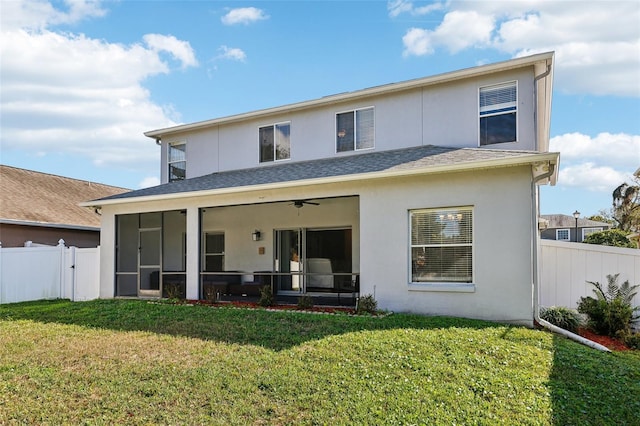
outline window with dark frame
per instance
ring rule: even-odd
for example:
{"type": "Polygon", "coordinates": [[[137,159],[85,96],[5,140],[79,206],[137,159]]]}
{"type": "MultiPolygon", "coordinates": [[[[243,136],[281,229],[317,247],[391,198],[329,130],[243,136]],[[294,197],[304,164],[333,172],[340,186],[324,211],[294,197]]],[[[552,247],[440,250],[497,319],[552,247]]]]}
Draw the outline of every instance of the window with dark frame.
{"type": "Polygon", "coordinates": [[[506,83],[479,88],[479,144],[480,146],[517,141],[517,85],[515,81],[506,83]]]}
{"type": "Polygon", "coordinates": [[[186,179],[186,143],[182,142],[180,143],[172,143],[168,145],[168,181],[172,182],[186,179]]]}
{"type": "Polygon", "coordinates": [[[260,161],[262,163],[290,159],[290,122],[278,123],[273,125],[265,126],[259,128],[259,139],[260,161]]]}
{"type": "Polygon", "coordinates": [[[336,152],[342,152],[374,148],[374,135],[375,131],[374,122],[374,108],[370,107],[336,114],[336,152]]]}

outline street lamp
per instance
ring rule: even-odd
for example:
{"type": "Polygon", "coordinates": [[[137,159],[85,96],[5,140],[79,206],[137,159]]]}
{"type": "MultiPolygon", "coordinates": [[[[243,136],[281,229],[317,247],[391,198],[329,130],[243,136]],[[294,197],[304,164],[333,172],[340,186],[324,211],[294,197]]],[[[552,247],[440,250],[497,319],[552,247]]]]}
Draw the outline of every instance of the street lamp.
{"type": "Polygon", "coordinates": [[[580,212],[576,210],[573,214],[573,216],[575,219],[575,242],[578,242],[578,219],[580,216],[580,212]]]}

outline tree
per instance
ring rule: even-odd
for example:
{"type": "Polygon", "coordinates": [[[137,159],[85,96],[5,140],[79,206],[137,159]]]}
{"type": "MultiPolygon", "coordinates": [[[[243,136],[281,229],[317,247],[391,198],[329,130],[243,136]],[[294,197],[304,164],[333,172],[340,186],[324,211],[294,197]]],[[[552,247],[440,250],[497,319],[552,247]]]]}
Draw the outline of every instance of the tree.
{"type": "Polygon", "coordinates": [[[583,243],[617,247],[636,248],[635,244],[626,237],[628,233],[619,229],[611,229],[608,230],[597,232],[590,234],[583,240],[583,243]]]}
{"type": "Polygon", "coordinates": [[[635,231],[640,229],[640,182],[637,176],[633,180],[634,185],[630,185],[625,182],[618,186],[612,193],[613,203],[613,216],[617,223],[617,228],[626,231],[635,231]]]}
{"type": "Polygon", "coordinates": [[[616,225],[616,221],[613,217],[612,209],[601,209],[598,213],[598,214],[590,216],[587,219],[599,222],[608,223],[612,225],[616,225]]]}

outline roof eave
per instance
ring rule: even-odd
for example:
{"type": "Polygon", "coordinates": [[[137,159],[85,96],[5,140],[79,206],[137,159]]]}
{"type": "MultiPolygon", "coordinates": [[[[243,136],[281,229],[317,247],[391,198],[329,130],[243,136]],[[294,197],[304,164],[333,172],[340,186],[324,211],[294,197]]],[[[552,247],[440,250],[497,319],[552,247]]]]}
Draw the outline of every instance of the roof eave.
{"type": "Polygon", "coordinates": [[[70,224],[54,223],[49,222],[29,221],[22,220],[6,219],[0,218],[0,224],[12,225],[29,226],[51,228],[56,228],[73,230],[90,231],[99,231],[101,227],[97,226],[77,225],[70,224]]]}
{"type": "MultiPolygon", "coordinates": [[[[80,203],[79,205],[85,207],[99,207],[144,202],[148,202],[230,194],[252,191],[280,189],[312,185],[351,182],[355,181],[432,174],[458,172],[473,170],[538,164],[545,161],[556,168],[554,175],[557,175],[557,165],[560,154],[552,152],[543,154],[536,153],[526,154],[516,157],[458,163],[454,165],[448,164],[408,170],[389,170],[365,173],[288,181],[254,185],[232,187],[217,189],[135,197],[106,200],[97,200],[80,203]]],[[[555,180],[550,178],[553,186],[555,180]]]]}

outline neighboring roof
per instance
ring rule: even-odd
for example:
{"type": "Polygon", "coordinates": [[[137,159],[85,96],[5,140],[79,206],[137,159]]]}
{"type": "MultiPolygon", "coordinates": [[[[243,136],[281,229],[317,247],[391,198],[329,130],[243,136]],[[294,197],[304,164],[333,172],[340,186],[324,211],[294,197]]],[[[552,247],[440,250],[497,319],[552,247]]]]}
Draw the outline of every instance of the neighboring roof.
{"type": "MultiPolygon", "coordinates": [[[[548,222],[547,228],[574,228],[576,225],[575,218],[571,215],[555,214],[550,215],[540,215],[540,217],[548,222]]],[[[596,221],[583,218],[578,218],[578,227],[601,227],[610,228],[614,225],[608,224],[610,223],[596,221]]]]}
{"type": "Polygon", "coordinates": [[[79,206],[80,202],[93,199],[100,198],[128,191],[127,189],[28,170],[4,165],[0,165],[0,223],[8,223],[26,225],[49,226],[84,229],[100,229],[100,217],[93,210],[79,206]]]}
{"type": "Polygon", "coordinates": [[[157,140],[172,134],[205,128],[222,124],[226,124],[257,117],[287,112],[294,109],[298,111],[338,102],[351,101],[368,97],[381,95],[460,80],[524,67],[542,63],[550,69],[554,54],[553,52],[542,53],[495,63],[463,69],[427,77],[383,85],[355,91],[336,94],[312,100],[265,109],[219,118],[144,132],[146,136],[157,140]]]}
{"type": "Polygon", "coordinates": [[[111,196],[82,204],[86,206],[96,206],[146,200],[162,199],[200,195],[212,195],[250,190],[280,188],[313,184],[318,184],[421,174],[469,170],[474,169],[544,163],[558,164],[558,153],[540,153],[531,151],[499,150],[480,148],[454,148],[429,145],[418,147],[356,154],[309,161],[279,163],[253,168],[220,172],[111,196]]]}

